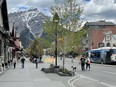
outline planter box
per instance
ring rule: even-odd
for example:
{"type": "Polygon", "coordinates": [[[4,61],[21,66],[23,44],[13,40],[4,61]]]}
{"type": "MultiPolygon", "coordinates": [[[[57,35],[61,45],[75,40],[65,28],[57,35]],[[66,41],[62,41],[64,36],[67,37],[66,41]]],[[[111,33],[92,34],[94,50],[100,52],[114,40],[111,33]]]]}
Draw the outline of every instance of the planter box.
{"type": "Polygon", "coordinates": [[[61,76],[74,76],[75,74],[75,72],[71,71],[67,71],[69,72],[58,72],[57,74],[61,76]]]}
{"type": "Polygon", "coordinates": [[[54,68],[43,68],[40,70],[46,73],[54,73],[54,68]]]}
{"type": "Polygon", "coordinates": [[[61,76],[74,76],[75,74],[75,72],[74,71],[70,71],[66,69],[64,70],[60,68],[43,68],[40,70],[46,73],[55,73],[61,76]]]}

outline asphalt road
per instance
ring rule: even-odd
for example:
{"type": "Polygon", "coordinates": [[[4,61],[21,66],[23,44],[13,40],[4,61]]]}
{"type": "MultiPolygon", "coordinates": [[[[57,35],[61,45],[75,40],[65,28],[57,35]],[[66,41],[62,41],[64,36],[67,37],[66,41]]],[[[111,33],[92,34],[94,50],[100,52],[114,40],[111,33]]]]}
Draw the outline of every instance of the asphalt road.
{"type": "MultiPolygon", "coordinates": [[[[66,86],[67,87],[71,87],[69,86],[76,87],[90,87],[91,84],[91,87],[116,87],[116,65],[112,65],[96,64],[92,63],[91,66],[91,70],[89,71],[81,71],[81,68],[79,62],[76,60],[75,59],[73,63],[72,64],[72,59],[66,58],[65,61],[65,67],[69,69],[70,70],[72,70],[71,66],[76,66],[77,68],[76,73],[75,71],[76,75],[73,77],[60,77],[56,75],[50,74],[46,74],[46,75],[50,80],[55,81],[62,81],[66,86]]],[[[59,57],[57,61],[59,63],[57,64],[62,66],[63,64],[63,60],[59,60],[61,59],[59,57]]]]}
{"type": "MultiPolygon", "coordinates": [[[[91,70],[89,71],[81,71],[81,68],[77,60],[74,60],[73,64],[71,61],[71,59],[65,59],[65,67],[69,68],[70,70],[71,66],[76,66],[77,68],[76,73],[75,71],[76,75],[77,75],[81,76],[79,77],[72,82],[74,87],[90,87],[91,84],[91,87],[116,87],[116,65],[112,65],[96,64],[92,63],[91,66],[91,70]]],[[[58,60],[61,62],[63,61],[58,60]]]]}

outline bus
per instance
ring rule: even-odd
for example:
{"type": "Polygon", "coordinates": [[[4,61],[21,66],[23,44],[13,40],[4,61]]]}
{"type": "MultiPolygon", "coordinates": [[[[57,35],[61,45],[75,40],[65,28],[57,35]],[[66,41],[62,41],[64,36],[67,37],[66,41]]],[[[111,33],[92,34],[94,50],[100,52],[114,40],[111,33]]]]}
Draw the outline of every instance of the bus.
{"type": "Polygon", "coordinates": [[[111,47],[113,48],[109,47],[101,47],[103,48],[93,49],[86,52],[86,57],[89,57],[91,62],[98,63],[103,63],[101,64],[106,63],[116,63],[116,47],[111,47]]]}

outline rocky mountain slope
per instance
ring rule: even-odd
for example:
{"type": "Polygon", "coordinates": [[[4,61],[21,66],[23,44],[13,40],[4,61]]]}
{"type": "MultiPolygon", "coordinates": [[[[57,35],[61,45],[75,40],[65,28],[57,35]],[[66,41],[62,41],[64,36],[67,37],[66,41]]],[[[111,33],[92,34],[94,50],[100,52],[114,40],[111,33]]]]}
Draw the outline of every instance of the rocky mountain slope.
{"type": "Polygon", "coordinates": [[[36,36],[41,37],[43,33],[43,29],[42,28],[43,24],[43,20],[47,19],[46,18],[46,16],[41,12],[39,12],[36,8],[32,8],[34,9],[31,9],[24,11],[17,12],[11,13],[7,16],[9,16],[9,20],[10,24],[14,24],[14,29],[15,27],[16,31],[20,36],[21,42],[22,40],[22,44],[24,48],[28,47],[30,42],[33,41],[36,36]]]}

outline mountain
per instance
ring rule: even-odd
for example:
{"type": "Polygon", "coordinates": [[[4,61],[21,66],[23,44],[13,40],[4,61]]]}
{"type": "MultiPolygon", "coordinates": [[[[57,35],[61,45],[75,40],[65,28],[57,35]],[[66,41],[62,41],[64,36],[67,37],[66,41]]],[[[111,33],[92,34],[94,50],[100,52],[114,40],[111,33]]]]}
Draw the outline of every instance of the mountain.
{"type": "Polygon", "coordinates": [[[36,9],[37,8],[33,8],[25,11],[16,12],[12,13],[9,13],[8,18],[9,16],[9,22],[10,26],[14,24],[14,29],[15,27],[16,31],[20,36],[21,41],[24,48],[26,48],[30,45],[28,44],[31,43],[34,39],[36,36],[41,37],[43,33],[43,31],[42,27],[44,23],[43,24],[43,20],[46,20],[46,16],[41,12],[36,9]]]}

